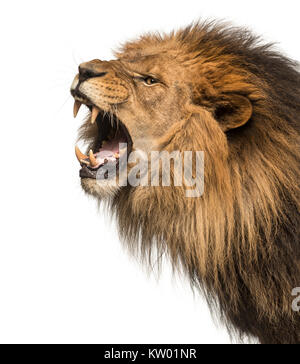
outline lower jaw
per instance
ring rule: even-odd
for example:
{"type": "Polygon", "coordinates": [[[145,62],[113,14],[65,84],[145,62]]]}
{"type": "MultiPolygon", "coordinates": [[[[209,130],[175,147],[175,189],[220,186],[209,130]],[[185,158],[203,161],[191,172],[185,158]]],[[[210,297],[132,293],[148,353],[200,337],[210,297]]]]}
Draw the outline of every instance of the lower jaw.
{"type": "Polygon", "coordinates": [[[84,191],[89,194],[95,197],[99,200],[103,200],[105,199],[114,197],[123,187],[128,185],[128,180],[127,169],[119,169],[118,164],[116,167],[116,173],[114,177],[106,178],[99,178],[95,177],[95,173],[96,172],[92,171],[93,175],[90,175],[91,171],[90,169],[84,166],[80,171],[81,185],[84,191]]]}
{"type": "MultiPolygon", "coordinates": [[[[97,174],[100,167],[101,169],[101,165],[98,169],[91,169],[84,165],[80,170],[79,173],[80,178],[83,179],[87,178],[97,180],[97,174]]],[[[111,167],[117,171],[118,169],[118,161],[116,164],[111,167]]],[[[105,175],[104,173],[104,180],[108,180],[108,175],[105,175]]]]}
{"type": "Polygon", "coordinates": [[[89,169],[85,166],[84,166],[80,169],[79,174],[80,178],[84,179],[88,178],[92,179],[96,179],[96,175],[95,172],[89,169]]]}

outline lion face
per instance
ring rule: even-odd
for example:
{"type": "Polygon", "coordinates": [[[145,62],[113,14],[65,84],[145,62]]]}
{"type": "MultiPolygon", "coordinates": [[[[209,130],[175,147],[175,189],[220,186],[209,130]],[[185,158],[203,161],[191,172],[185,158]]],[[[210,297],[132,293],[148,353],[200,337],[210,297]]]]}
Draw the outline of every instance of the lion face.
{"type": "Polygon", "coordinates": [[[82,167],[80,173],[83,188],[88,192],[93,194],[100,198],[113,195],[119,188],[111,184],[109,180],[96,180],[97,169],[105,163],[117,164],[120,154],[119,143],[127,143],[127,154],[134,150],[141,150],[147,153],[153,150],[158,150],[160,140],[171,126],[183,118],[188,113],[185,106],[188,102],[190,93],[188,86],[180,79],[185,77],[183,70],[168,57],[158,54],[144,57],[137,57],[130,59],[125,56],[109,62],[94,60],[80,65],[78,75],[76,75],[71,87],[71,93],[75,99],[74,110],[75,117],[82,103],[89,108],[91,115],[85,126],[85,131],[92,139],[91,151],[86,156],[76,149],[76,155],[82,167]]]}
{"type": "MultiPolygon", "coordinates": [[[[165,39],[152,38],[125,46],[123,52],[118,54],[116,60],[108,61],[94,60],[81,64],[71,87],[71,93],[75,99],[74,112],[75,117],[82,103],[91,110],[90,118],[82,130],[83,138],[91,141],[88,156],[76,149],[76,155],[82,167],[80,174],[83,188],[88,192],[100,198],[114,195],[120,188],[108,178],[96,179],[98,169],[106,163],[109,168],[118,165],[120,157],[125,150],[119,150],[119,143],[127,144],[127,153],[136,150],[147,152],[160,151],[164,143],[162,141],[174,126],[193,114],[199,115],[203,110],[213,118],[221,133],[244,125],[251,117],[253,108],[250,99],[260,96],[254,86],[249,85],[249,75],[238,67],[233,68],[229,65],[234,62],[232,58],[195,53],[178,44],[172,37],[165,39]],[[247,96],[242,88],[247,88],[247,96]]],[[[178,127],[181,133],[185,133],[184,127],[178,127]]],[[[127,177],[118,175],[121,180],[127,177]]]]}

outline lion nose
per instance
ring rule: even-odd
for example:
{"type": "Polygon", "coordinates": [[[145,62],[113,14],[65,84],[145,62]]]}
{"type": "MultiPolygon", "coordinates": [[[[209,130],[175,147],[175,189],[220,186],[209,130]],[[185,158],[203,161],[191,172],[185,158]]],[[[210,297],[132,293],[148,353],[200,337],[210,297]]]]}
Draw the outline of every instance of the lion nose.
{"type": "Polygon", "coordinates": [[[94,60],[92,61],[80,64],[79,69],[79,80],[82,82],[90,78],[97,77],[101,77],[105,76],[108,72],[108,68],[106,64],[108,62],[103,62],[99,60],[94,60]]]}

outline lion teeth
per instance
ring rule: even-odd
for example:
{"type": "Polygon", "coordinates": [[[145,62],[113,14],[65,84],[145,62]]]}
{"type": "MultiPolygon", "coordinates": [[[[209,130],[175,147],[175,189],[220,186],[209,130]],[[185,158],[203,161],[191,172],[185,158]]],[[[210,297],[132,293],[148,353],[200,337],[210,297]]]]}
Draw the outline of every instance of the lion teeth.
{"type": "Polygon", "coordinates": [[[81,152],[77,145],[75,147],[75,153],[77,158],[80,163],[82,162],[85,163],[85,161],[84,160],[88,158],[88,157],[81,152]]]}
{"type": "Polygon", "coordinates": [[[113,157],[114,156],[117,160],[119,157],[119,153],[114,153],[113,157]]]}
{"type": "Polygon", "coordinates": [[[96,106],[93,106],[92,110],[91,119],[91,123],[94,124],[94,122],[95,122],[100,111],[96,106]]]}
{"type": "Polygon", "coordinates": [[[92,166],[92,167],[96,167],[98,164],[97,160],[94,155],[92,150],[90,150],[89,155],[90,162],[92,166]]]}
{"type": "Polygon", "coordinates": [[[73,110],[73,113],[75,119],[77,115],[80,108],[82,104],[80,101],[76,100],[75,99],[73,110]]]}
{"type": "Polygon", "coordinates": [[[87,160],[82,160],[80,161],[82,164],[89,165],[90,165],[90,162],[87,160]]]}

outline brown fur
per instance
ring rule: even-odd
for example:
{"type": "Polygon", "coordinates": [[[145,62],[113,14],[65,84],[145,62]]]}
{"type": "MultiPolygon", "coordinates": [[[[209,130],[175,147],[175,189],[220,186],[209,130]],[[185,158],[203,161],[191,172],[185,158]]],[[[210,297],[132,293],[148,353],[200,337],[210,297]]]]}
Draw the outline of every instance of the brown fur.
{"type": "MultiPolygon", "coordinates": [[[[300,343],[300,314],[292,310],[292,289],[300,285],[299,156],[300,98],[300,76],[296,64],[273,50],[270,45],[261,45],[258,39],[245,30],[205,23],[192,26],[169,35],[150,34],[125,45],[111,66],[128,87],[132,96],[127,102],[116,107],[116,113],[128,128],[134,143],[144,136],[150,140],[148,149],[172,150],[197,150],[205,152],[205,194],[199,198],[186,198],[183,187],[124,187],[116,191],[110,208],[118,219],[121,235],[133,252],[151,260],[154,250],[158,256],[167,253],[175,267],[183,268],[193,284],[204,292],[212,309],[216,308],[232,333],[236,332],[241,336],[255,336],[263,343],[300,343]],[[159,86],[151,91],[133,83],[130,76],[132,70],[146,74],[157,74],[166,80],[166,90],[159,86]]],[[[93,138],[93,130],[86,123],[82,132],[84,138],[93,138]]],[[[93,181],[86,181],[82,183],[86,190],[101,198],[96,192],[91,192],[93,181]]]]}

